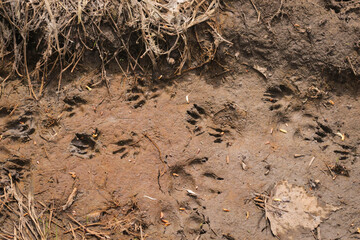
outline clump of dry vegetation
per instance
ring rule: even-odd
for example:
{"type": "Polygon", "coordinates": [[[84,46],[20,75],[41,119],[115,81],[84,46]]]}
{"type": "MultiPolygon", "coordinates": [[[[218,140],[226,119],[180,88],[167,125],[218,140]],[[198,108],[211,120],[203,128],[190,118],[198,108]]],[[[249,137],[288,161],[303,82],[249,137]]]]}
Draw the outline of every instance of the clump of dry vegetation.
{"type": "Polygon", "coordinates": [[[36,99],[41,95],[44,87],[52,73],[58,78],[58,90],[60,90],[62,77],[65,71],[73,71],[82,60],[86,51],[95,52],[101,61],[99,68],[102,74],[102,78],[106,81],[106,65],[112,61],[116,61],[122,72],[133,72],[152,73],[156,78],[176,76],[187,70],[201,66],[213,59],[220,42],[226,42],[219,33],[219,27],[213,20],[220,8],[220,0],[109,0],[64,0],[60,1],[46,0],[6,0],[0,2],[0,77],[2,82],[16,75],[26,79],[32,96],[36,99]]]}

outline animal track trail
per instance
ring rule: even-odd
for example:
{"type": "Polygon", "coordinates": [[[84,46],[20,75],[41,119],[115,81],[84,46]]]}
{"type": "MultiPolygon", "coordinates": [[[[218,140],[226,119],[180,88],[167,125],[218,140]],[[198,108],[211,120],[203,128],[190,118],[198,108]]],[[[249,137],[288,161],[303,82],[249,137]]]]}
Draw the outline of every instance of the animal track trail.
{"type": "Polygon", "coordinates": [[[23,113],[18,117],[14,119],[16,120],[11,120],[6,123],[3,130],[1,132],[2,137],[5,138],[9,137],[10,138],[14,140],[25,142],[29,141],[30,139],[30,135],[32,135],[35,131],[35,122],[33,118],[33,113],[29,111],[27,111],[23,113]]]}
{"type": "Polygon", "coordinates": [[[178,205],[174,208],[183,209],[187,214],[178,215],[180,225],[184,226],[185,232],[193,234],[197,237],[200,233],[203,234],[213,232],[210,225],[210,219],[204,214],[207,207],[207,201],[214,198],[223,192],[221,190],[221,185],[224,178],[212,170],[212,166],[208,157],[202,156],[204,157],[197,157],[188,159],[179,164],[170,167],[170,173],[172,177],[169,181],[171,182],[169,188],[169,193],[176,201],[178,205]]]}
{"type": "Polygon", "coordinates": [[[116,155],[120,155],[120,159],[122,159],[126,157],[130,157],[135,158],[140,152],[140,143],[139,145],[140,140],[138,136],[135,132],[131,132],[129,136],[124,136],[119,140],[116,142],[111,145],[113,145],[113,149],[112,154],[116,155]]]}
{"type": "Polygon", "coordinates": [[[205,133],[214,138],[214,143],[220,143],[233,135],[232,130],[235,130],[235,132],[240,133],[244,129],[246,122],[246,111],[240,109],[235,105],[231,103],[228,103],[220,107],[217,112],[212,112],[205,110],[205,108],[195,104],[186,112],[186,121],[192,126],[192,132],[197,136],[201,135],[205,133]]]}
{"type": "Polygon", "coordinates": [[[14,107],[12,107],[0,106],[0,118],[2,118],[8,116],[14,109],[14,107]]]}
{"type": "Polygon", "coordinates": [[[349,141],[345,143],[344,140],[348,137],[346,133],[341,133],[341,125],[335,126],[327,122],[323,122],[318,120],[316,120],[312,128],[306,133],[299,135],[306,141],[313,141],[317,142],[322,150],[330,149],[332,151],[337,155],[339,160],[343,160],[352,159],[352,161],[356,161],[357,151],[357,145],[353,144],[353,142],[349,141]]]}
{"type": "Polygon", "coordinates": [[[180,202],[190,204],[201,205],[201,200],[206,200],[202,197],[211,198],[222,193],[219,189],[221,189],[221,183],[224,179],[224,178],[212,170],[211,165],[208,163],[209,159],[208,157],[198,157],[189,159],[182,163],[170,167],[170,173],[172,177],[170,181],[171,183],[169,187],[169,194],[171,195],[180,202]],[[190,190],[196,192],[197,196],[192,195],[186,190],[190,190]]]}
{"type": "Polygon", "coordinates": [[[133,108],[134,108],[136,109],[141,107],[146,104],[146,100],[144,96],[144,92],[141,87],[137,86],[135,86],[130,89],[127,90],[126,97],[126,101],[132,104],[133,108]]]}
{"type": "Polygon", "coordinates": [[[159,94],[157,92],[158,89],[154,88],[153,89],[149,89],[146,87],[142,87],[143,83],[141,86],[141,84],[131,88],[126,91],[126,101],[130,103],[134,109],[140,108],[144,106],[147,102],[148,100],[153,99],[159,96],[159,94]]]}
{"type": "MultiPolygon", "coordinates": [[[[209,126],[208,122],[211,122],[211,120],[205,110],[205,109],[196,104],[194,104],[192,108],[188,110],[187,111],[187,117],[186,121],[191,125],[193,125],[193,129],[192,132],[197,136],[201,135],[205,133],[215,138],[214,143],[222,143],[224,134],[229,132],[228,130],[224,130],[219,128],[209,126]]],[[[212,125],[212,123],[209,124],[212,125]]]]}
{"type": "Polygon", "coordinates": [[[88,103],[89,102],[80,96],[78,95],[73,95],[71,96],[66,96],[63,100],[63,101],[65,104],[65,111],[70,113],[69,116],[69,117],[73,117],[76,113],[76,111],[74,111],[76,107],[79,107],[83,105],[88,103]]]}
{"type": "Polygon", "coordinates": [[[69,147],[69,150],[71,154],[82,158],[91,158],[96,155],[94,154],[99,151],[99,145],[97,140],[99,136],[100,132],[96,129],[90,134],[84,133],[76,133],[74,138],[72,140],[69,147]]]}
{"type": "Polygon", "coordinates": [[[269,108],[270,111],[275,111],[280,110],[285,107],[286,109],[286,104],[287,102],[283,100],[285,96],[288,96],[293,94],[293,90],[289,87],[285,85],[282,84],[278,85],[269,86],[263,95],[265,97],[261,100],[272,103],[269,108]]]}

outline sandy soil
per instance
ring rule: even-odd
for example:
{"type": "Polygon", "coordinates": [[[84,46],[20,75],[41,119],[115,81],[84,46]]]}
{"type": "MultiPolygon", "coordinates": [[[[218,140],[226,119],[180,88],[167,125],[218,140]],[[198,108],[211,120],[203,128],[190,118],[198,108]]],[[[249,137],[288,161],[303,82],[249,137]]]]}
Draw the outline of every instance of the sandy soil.
{"type": "MultiPolygon", "coordinates": [[[[360,141],[358,71],[359,54],[355,44],[359,39],[359,11],[355,3],[324,1],[298,1],[291,3],[254,1],[262,15],[261,23],[257,22],[257,14],[250,1],[229,2],[230,11],[225,11],[220,17],[225,35],[235,45],[222,48],[218,62],[166,82],[124,76],[115,72],[109,74],[110,94],[103,84],[95,85],[101,78],[90,71],[80,71],[69,77],[62,91],[56,95],[50,83],[44,97],[37,102],[28,98],[28,89],[19,81],[9,82],[2,91],[0,111],[0,144],[1,187],[9,184],[8,174],[18,181],[22,191],[33,191],[35,199],[52,211],[52,223],[49,232],[49,239],[73,239],[71,228],[79,227],[71,217],[92,230],[115,239],[275,239],[264,217],[264,211],[253,203],[254,193],[268,193],[277,182],[284,180],[302,187],[325,203],[340,207],[321,223],[317,230],[299,229],[296,239],[359,239],[359,182],[360,166],[357,150],[360,141]],[[343,166],[350,175],[345,176],[329,170],[336,164],[343,166]],[[62,210],[75,187],[77,194],[72,205],[62,210]]],[[[12,216],[1,214],[2,229],[12,233],[12,216]]],[[[97,239],[81,229],[74,232],[78,238],[97,239]]]]}

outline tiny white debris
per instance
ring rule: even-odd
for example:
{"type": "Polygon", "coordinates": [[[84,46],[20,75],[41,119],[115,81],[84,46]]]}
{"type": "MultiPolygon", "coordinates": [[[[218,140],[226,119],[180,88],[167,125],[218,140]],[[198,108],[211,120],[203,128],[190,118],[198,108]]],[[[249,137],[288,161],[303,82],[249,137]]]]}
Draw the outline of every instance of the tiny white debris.
{"type": "Polygon", "coordinates": [[[188,195],[196,197],[199,195],[193,191],[189,189],[186,189],[186,190],[188,194],[188,195]]]}
{"type": "Polygon", "coordinates": [[[186,95],[186,101],[189,105],[189,95],[190,94],[186,95]]]}
{"type": "Polygon", "coordinates": [[[175,64],[175,59],[171,58],[167,58],[168,63],[172,65],[175,64]]]}
{"type": "Polygon", "coordinates": [[[155,198],[149,197],[151,196],[144,195],[144,197],[154,201],[158,200],[155,198]]]}
{"type": "Polygon", "coordinates": [[[248,168],[246,164],[242,161],[241,164],[243,170],[246,171],[248,170],[248,168]]]}
{"type": "Polygon", "coordinates": [[[312,164],[315,158],[316,157],[312,157],[312,159],[310,161],[308,166],[310,167],[312,164]]]}
{"type": "Polygon", "coordinates": [[[343,142],[345,139],[345,135],[344,135],[339,132],[337,132],[336,135],[337,135],[342,138],[341,139],[343,142]]]}

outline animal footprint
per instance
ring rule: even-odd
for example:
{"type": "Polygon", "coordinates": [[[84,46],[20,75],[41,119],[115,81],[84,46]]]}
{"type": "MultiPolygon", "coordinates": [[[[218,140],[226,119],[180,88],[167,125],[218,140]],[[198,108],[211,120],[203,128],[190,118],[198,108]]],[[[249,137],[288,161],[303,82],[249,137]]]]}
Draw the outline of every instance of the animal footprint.
{"type": "Polygon", "coordinates": [[[120,158],[122,159],[126,157],[131,156],[135,158],[139,153],[139,150],[138,150],[140,146],[139,144],[139,140],[135,140],[136,137],[137,139],[137,134],[133,132],[132,132],[128,138],[124,138],[115,143],[115,146],[120,147],[113,151],[113,154],[120,154],[120,158]]]}
{"type": "Polygon", "coordinates": [[[192,189],[195,191],[196,186],[203,185],[201,193],[208,193],[221,194],[221,191],[218,190],[219,186],[213,181],[210,186],[204,183],[208,182],[202,179],[206,178],[217,181],[221,181],[225,179],[224,178],[213,172],[207,163],[210,159],[207,157],[195,157],[187,160],[181,164],[177,164],[170,167],[170,174],[174,177],[171,182],[170,190],[169,192],[175,196],[181,198],[183,197],[183,193],[177,191],[183,188],[188,189],[192,189]],[[199,183],[197,181],[200,179],[199,183]]]}
{"type": "Polygon", "coordinates": [[[12,112],[14,108],[12,107],[10,108],[6,107],[2,106],[4,107],[0,107],[0,118],[6,117],[7,116],[12,112]]]}
{"type": "Polygon", "coordinates": [[[80,133],[76,133],[70,144],[70,151],[73,155],[78,156],[82,158],[92,158],[95,154],[94,152],[98,151],[97,145],[97,141],[96,141],[100,133],[96,128],[95,130],[92,134],[80,133]]]}
{"type": "Polygon", "coordinates": [[[2,135],[4,138],[9,137],[13,139],[14,140],[29,141],[30,137],[29,136],[35,132],[35,125],[32,117],[32,113],[30,112],[26,112],[26,113],[18,118],[18,119],[8,122],[4,128],[8,130],[3,131],[2,135]]]}
{"type": "Polygon", "coordinates": [[[264,96],[263,101],[271,102],[272,104],[269,108],[270,111],[278,110],[284,106],[282,105],[287,105],[282,101],[281,100],[286,96],[288,96],[293,94],[295,90],[296,89],[293,89],[289,86],[283,85],[285,84],[279,84],[281,85],[276,85],[268,87],[263,96],[264,96]]]}
{"type": "Polygon", "coordinates": [[[192,108],[187,111],[187,117],[186,121],[190,124],[194,126],[193,133],[198,136],[206,132],[211,136],[215,138],[214,143],[219,143],[223,142],[223,137],[230,131],[222,128],[229,125],[224,124],[224,118],[229,119],[228,113],[222,110],[215,114],[213,118],[209,118],[206,110],[202,107],[196,104],[194,104],[192,108]]]}
{"type": "Polygon", "coordinates": [[[126,100],[127,101],[132,103],[134,108],[136,109],[142,107],[146,102],[144,95],[144,92],[140,87],[136,86],[132,88],[128,90],[127,89],[126,100]]]}
{"type": "Polygon", "coordinates": [[[87,101],[81,97],[76,95],[72,95],[74,96],[66,96],[63,100],[66,104],[66,108],[64,109],[68,112],[71,112],[69,116],[71,117],[75,115],[75,112],[73,112],[74,108],[82,105],[87,103],[87,101]]]}
{"type": "Polygon", "coordinates": [[[206,113],[204,109],[196,104],[195,103],[191,109],[187,111],[188,119],[187,117],[187,122],[193,125],[195,125],[201,120],[206,117],[206,113]]]}

